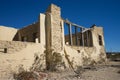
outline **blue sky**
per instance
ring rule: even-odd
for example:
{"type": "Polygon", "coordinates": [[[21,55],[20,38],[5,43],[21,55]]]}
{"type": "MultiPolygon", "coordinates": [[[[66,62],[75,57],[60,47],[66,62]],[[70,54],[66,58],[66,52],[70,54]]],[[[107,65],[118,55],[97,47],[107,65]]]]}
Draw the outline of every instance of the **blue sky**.
{"type": "Polygon", "coordinates": [[[22,27],[37,21],[39,13],[44,13],[48,6],[52,3],[53,3],[61,7],[62,15],[63,18],[66,18],[73,22],[82,26],[89,27],[94,24],[98,25],[96,26],[101,26],[104,28],[105,42],[105,46],[107,51],[120,51],[120,0],[0,0],[0,25],[8,26],[18,28],[22,28],[22,27]]]}

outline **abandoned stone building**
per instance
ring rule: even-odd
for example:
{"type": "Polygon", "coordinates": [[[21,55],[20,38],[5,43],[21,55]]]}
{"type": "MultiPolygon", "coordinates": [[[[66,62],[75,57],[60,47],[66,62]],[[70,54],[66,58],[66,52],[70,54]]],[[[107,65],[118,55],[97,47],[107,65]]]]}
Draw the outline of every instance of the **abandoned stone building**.
{"type": "Polygon", "coordinates": [[[87,28],[83,27],[71,22],[68,20],[64,20],[61,16],[61,8],[53,4],[51,4],[48,8],[45,13],[40,13],[39,17],[37,22],[29,25],[20,29],[11,28],[11,27],[0,26],[0,74],[2,73],[3,75],[6,74],[1,71],[1,70],[5,70],[9,73],[11,71],[18,71],[21,64],[25,70],[36,69],[42,70],[47,68],[48,69],[49,69],[54,66],[54,68],[59,70],[63,70],[66,68],[70,68],[77,69],[78,66],[93,64],[94,64],[106,61],[106,56],[104,44],[104,40],[103,29],[102,27],[98,27],[95,25],[91,26],[93,27],[87,28]],[[39,64],[36,62],[40,60],[39,64]],[[68,33],[65,33],[66,29],[68,33]]]}

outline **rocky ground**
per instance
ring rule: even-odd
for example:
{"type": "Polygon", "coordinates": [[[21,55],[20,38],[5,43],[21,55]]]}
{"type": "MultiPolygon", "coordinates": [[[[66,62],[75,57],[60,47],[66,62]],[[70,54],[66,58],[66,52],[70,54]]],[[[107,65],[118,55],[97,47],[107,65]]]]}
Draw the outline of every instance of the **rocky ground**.
{"type": "MultiPolygon", "coordinates": [[[[102,65],[92,66],[88,66],[80,67],[79,70],[75,71],[75,72],[71,69],[72,70],[68,70],[60,72],[40,72],[38,73],[34,72],[38,78],[35,79],[34,77],[34,79],[31,77],[28,79],[27,77],[32,76],[35,77],[34,73],[33,75],[29,74],[27,76],[26,79],[17,79],[20,80],[120,80],[120,61],[114,62],[116,61],[112,62],[114,61],[110,61],[107,65],[102,65]],[[37,76],[38,75],[40,76],[37,76]]],[[[21,76],[20,74],[19,78],[21,76]]]]}
{"type": "Polygon", "coordinates": [[[49,73],[48,76],[48,80],[120,80],[120,62],[111,62],[107,65],[103,65],[93,66],[88,66],[82,67],[84,68],[80,70],[80,74],[78,71],[79,74],[75,74],[78,72],[74,73],[73,71],[67,71],[59,73],[49,73]]]}
{"type": "Polygon", "coordinates": [[[95,69],[91,70],[88,70],[82,74],[82,76],[83,80],[120,80],[120,62],[111,62],[107,65],[96,66],[95,69]]]}

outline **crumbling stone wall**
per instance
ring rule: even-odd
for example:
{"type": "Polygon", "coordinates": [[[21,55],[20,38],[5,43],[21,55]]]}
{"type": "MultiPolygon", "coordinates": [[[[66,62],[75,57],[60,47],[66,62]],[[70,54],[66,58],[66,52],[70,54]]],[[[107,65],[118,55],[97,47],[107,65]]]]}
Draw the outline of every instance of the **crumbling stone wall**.
{"type": "Polygon", "coordinates": [[[6,54],[12,53],[12,54],[16,52],[18,52],[23,49],[27,47],[27,45],[31,44],[33,43],[28,43],[15,41],[4,41],[0,40],[0,53],[2,53],[3,55],[4,51],[4,47],[5,48],[7,49],[7,53],[6,54]]]}
{"type": "Polygon", "coordinates": [[[53,4],[51,4],[48,8],[45,14],[46,15],[45,20],[46,36],[46,52],[45,50],[46,56],[46,60],[47,70],[51,70],[53,67],[54,65],[54,68],[64,62],[61,61],[63,61],[62,59],[56,62],[57,61],[54,61],[58,59],[58,55],[60,57],[62,57],[60,53],[64,50],[63,43],[64,43],[63,40],[64,36],[63,35],[64,31],[63,33],[63,24],[62,22],[60,9],[59,7],[53,4]]]}
{"type": "Polygon", "coordinates": [[[92,29],[93,41],[93,45],[96,49],[95,53],[97,54],[93,54],[94,57],[93,58],[97,60],[100,60],[102,62],[106,61],[106,55],[105,48],[104,37],[103,28],[101,27],[94,26],[92,29]],[[102,45],[100,45],[99,40],[99,34],[101,36],[102,40],[102,45]]]}
{"type": "MultiPolygon", "coordinates": [[[[35,42],[36,38],[40,39],[38,38],[40,38],[40,34],[39,30],[40,32],[39,28],[40,26],[38,22],[33,24],[32,24],[28,26],[21,29],[19,29],[19,32],[18,30],[16,37],[15,35],[14,41],[20,41],[31,42],[35,42]]],[[[40,41],[41,40],[37,41],[40,42],[40,41]]]]}
{"type": "Polygon", "coordinates": [[[104,38],[103,29],[100,27],[98,27],[94,26],[94,27],[90,29],[92,33],[93,46],[92,47],[78,46],[68,46],[70,45],[65,46],[66,53],[68,56],[69,61],[71,62],[74,69],[75,69],[79,66],[86,65],[94,65],[100,63],[105,63],[107,59],[106,58],[106,54],[104,44],[104,38]],[[102,42],[103,42],[101,46],[99,43],[99,35],[103,36],[102,37],[102,42]]]}
{"type": "Polygon", "coordinates": [[[60,53],[61,56],[63,60],[60,61],[63,62],[64,62],[66,67],[70,68],[70,66],[73,68],[77,68],[78,66],[85,65],[95,64],[99,62],[104,62],[106,58],[104,46],[104,39],[103,32],[102,28],[98,27],[94,27],[90,29],[90,33],[91,33],[89,37],[90,37],[90,42],[91,42],[89,46],[88,47],[82,46],[83,47],[78,47],[78,49],[75,49],[71,47],[69,47],[65,45],[64,44],[65,40],[64,42],[64,35],[63,37],[64,32],[63,25],[61,18],[60,12],[60,8],[55,5],[52,4],[47,10],[46,15],[45,21],[46,33],[46,60],[47,68],[50,68],[52,63],[53,63],[53,55],[54,57],[53,53],[60,53]],[[101,35],[102,37],[103,45],[99,45],[99,37],[97,36],[101,35]]]}
{"type": "Polygon", "coordinates": [[[23,71],[39,70],[44,70],[46,67],[45,61],[45,57],[44,50],[45,50],[44,46],[39,43],[35,44],[37,43],[24,43],[23,45],[23,42],[5,42],[5,41],[1,43],[0,42],[0,46],[2,43],[5,43],[2,45],[10,46],[10,43],[13,47],[14,48],[16,47],[14,46],[21,48],[19,47],[25,46],[27,46],[22,49],[18,49],[20,50],[14,52],[10,54],[7,53],[5,54],[1,52],[0,53],[0,80],[14,80],[13,77],[14,74],[19,73],[23,71]]]}
{"type": "Polygon", "coordinates": [[[50,45],[48,46],[52,46],[51,47],[55,52],[59,52],[63,50],[63,37],[65,36],[62,35],[63,31],[62,20],[61,19],[61,15],[60,8],[53,4],[51,4],[51,7],[50,5],[46,12],[46,32],[49,33],[46,35],[47,37],[46,36],[46,39],[50,40],[46,42],[48,42],[47,46],[50,45]],[[48,36],[47,36],[47,35],[50,35],[48,36]]]}

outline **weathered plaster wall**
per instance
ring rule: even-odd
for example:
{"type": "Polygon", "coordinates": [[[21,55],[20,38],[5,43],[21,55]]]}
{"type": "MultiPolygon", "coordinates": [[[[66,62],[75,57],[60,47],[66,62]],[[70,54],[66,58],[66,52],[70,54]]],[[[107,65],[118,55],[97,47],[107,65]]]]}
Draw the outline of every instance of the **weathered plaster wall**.
{"type": "Polygon", "coordinates": [[[78,66],[82,66],[84,64],[82,63],[82,56],[81,56],[82,54],[81,54],[82,53],[82,50],[81,50],[81,53],[78,52],[78,51],[73,48],[71,46],[65,46],[65,49],[64,49],[65,51],[64,51],[65,56],[68,56],[65,58],[66,59],[68,64],[66,64],[66,66],[67,68],[71,68],[71,66],[70,65],[72,65],[73,68],[76,69],[78,66]],[[67,60],[67,57],[68,57],[69,61],[67,60]],[[66,50],[66,53],[65,53],[66,50]],[[70,61],[70,62],[69,62],[70,61]]]}
{"type": "Polygon", "coordinates": [[[14,49],[16,47],[14,46],[19,47],[17,46],[21,47],[22,45],[26,45],[26,47],[22,49],[20,49],[20,50],[10,54],[6,53],[4,53],[0,52],[0,80],[11,80],[13,79],[9,79],[12,78],[13,74],[17,73],[24,70],[26,71],[33,70],[37,67],[38,68],[36,65],[40,66],[39,69],[40,70],[46,69],[45,68],[45,57],[44,52],[45,48],[39,43],[31,43],[17,42],[9,42],[9,45],[7,41],[6,44],[5,41],[3,43],[7,45],[9,46],[10,44],[11,43],[11,46],[12,44],[14,49]],[[38,63],[39,59],[40,61],[38,65],[38,63]],[[17,44],[19,45],[15,45],[16,44],[17,44]],[[38,59],[35,58],[37,57],[38,59]],[[35,62],[36,60],[36,64],[35,62]]]}
{"type": "Polygon", "coordinates": [[[97,60],[105,60],[106,58],[105,46],[104,48],[105,45],[104,40],[103,28],[102,27],[98,27],[94,26],[91,31],[92,31],[93,42],[93,46],[96,48],[96,52],[95,53],[97,54],[92,54],[93,58],[97,60]],[[99,37],[97,36],[101,35],[102,37],[102,44],[104,45],[99,45],[99,37]]]}
{"type": "MultiPolygon", "coordinates": [[[[26,48],[27,44],[30,44],[30,43],[26,43],[26,42],[18,42],[18,41],[2,41],[2,40],[0,40],[0,53],[4,53],[4,48],[7,48],[7,53],[5,54],[14,53],[19,51],[25,48],[26,48]]],[[[31,43],[31,44],[33,44],[31,43]]]]}
{"type": "Polygon", "coordinates": [[[35,35],[38,39],[38,42],[40,42],[39,38],[40,40],[40,34],[39,36],[40,32],[39,33],[40,29],[39,31],[40,27],[39,29],[40,25],[39,22],[36,23],[29,25],[28,26],[21,29],[20,28],[16,36],[17,38],[13,40],[20,41],[22,41],[22,37],[23,37],[27,38],[25,40],[28,42],[35,42],[34,35],[35,33],[37,35],[35,35]]]}
{"type": "Polygon", "coordinates": [[[103,28],[94,26],[95,27],[91,28],[92,36],[93,43],[93,47],[89,47],[75,46],[67,46],[65,47],[67,54],[68,56],[69,54],[69,58],[72,63],[73,61],[73,65],[75,69],[77,66],[84,65],[88,65],[93,64],[91,65],[99,63],[104,63],[106,60],[106,54],[104,44],[104,39],[103,28]],[[99,45],[99,37],[97,36],[101,35],[102,37],[102,39],[103,45],[99,45]],[[77,54],[78,58],[76,56],[77,54]],[[79,62],[80,60],[81,62],[82,63],[79,62]]]}
{"type": "Polygon", "coordinates": [[[93,37],[94,41],[93,44],[95,45],[93,46],[99,45],[99,41],[98,38],[99,40],[98,35],[100,35],[102,36],[102,39],[103,45],[100,47],[104,47],[105,46],[104,37],[103,28],[101,27],[94,26],[92,29],[92,34],[95,36],[93,37]],[[95,39],[94,38],[95,37],[98,39],[95,39]]]}
{"type": "Polygon", "coordinates": [[[17,29],[9,27],[4,26],[0,26],[0,40],[12,41],[17,32],[17,29]]]}
{"type": "Polygon", "coordinates": [[[72,64],[72,66],[75,71],[78,67],[79,69],[79,66],[88,65],[93,65],[101,63],[105,63],[106,59],[105,51],[104,53],[100,53],[102,52],[100,50],[102,49],[99,50],[95,47],[85,47],[71,46],[65,46],[65,49],[66,53],[64,51],[65,56],[66,54],[67,56],[69,60],[68,62],[67,58],[64,59],[66,60],[64,60],[66,64],[67,69],[68,68],[71,68],[70,64],[71,66],[72,64]]]}

